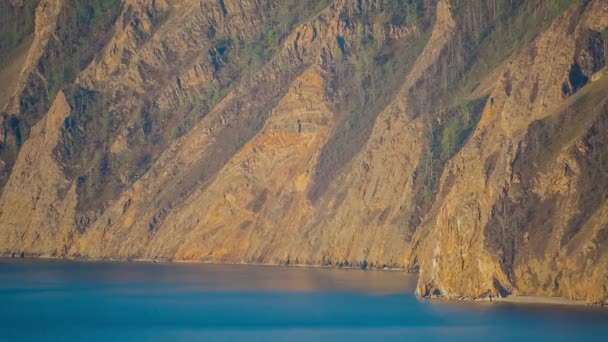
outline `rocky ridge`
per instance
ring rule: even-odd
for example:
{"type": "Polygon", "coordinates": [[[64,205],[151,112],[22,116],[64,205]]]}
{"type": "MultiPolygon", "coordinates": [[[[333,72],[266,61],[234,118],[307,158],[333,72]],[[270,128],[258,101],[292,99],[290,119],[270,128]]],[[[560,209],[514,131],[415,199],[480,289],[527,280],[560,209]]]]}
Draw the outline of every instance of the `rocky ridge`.
{"type": "Polygon", "coordinates": [[[0,77],[10,77],[12,90],[3,108],[3,140],[0,151],[4,176],[0,198],[0,252],[5,255],[74,258],[315,265],[420,270],[419,295],[457,298],[484,298],[517,295],[555,296],[602,303],[608,299],[608,276],[605,133],[607,113],[608,3],[600,0],[565,3],[494,1],[290,1],[202,0],[127,0],[96,8],[78,0],[41,1],[36,6],[32,37],[20,44],[27,57],[20,66],[0,66],[0,77]],[[72,29],[81,27],[92,39],[73,41],[72,29]],[[79,57],[62,64],[57,63],[68,50],[79,57]]]}

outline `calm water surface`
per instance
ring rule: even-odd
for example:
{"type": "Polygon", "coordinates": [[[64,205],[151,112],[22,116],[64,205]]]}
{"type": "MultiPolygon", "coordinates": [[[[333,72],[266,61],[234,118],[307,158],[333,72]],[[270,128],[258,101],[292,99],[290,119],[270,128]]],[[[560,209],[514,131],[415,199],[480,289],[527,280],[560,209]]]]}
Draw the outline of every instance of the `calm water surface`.
{"type": "Polygon", "coordinates": [[[300,341],[338,340],[357,341],[608,341],[608,310],[599,308],[501,304],[441,303],[416,299],[413,293],[416,277],[402,273],[325,269],[283,268],[277,267],[174,264],[85,263],[56,261],[0,259],[0,341],[97,341],[190,341],[277,340],[300,341]]]}

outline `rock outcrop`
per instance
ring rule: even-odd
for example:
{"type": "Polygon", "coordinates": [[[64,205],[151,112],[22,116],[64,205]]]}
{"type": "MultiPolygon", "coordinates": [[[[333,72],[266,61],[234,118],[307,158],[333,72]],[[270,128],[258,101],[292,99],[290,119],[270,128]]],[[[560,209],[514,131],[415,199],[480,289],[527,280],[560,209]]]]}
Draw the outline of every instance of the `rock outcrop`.
{"type": "Polygon", "coordinates": [[[590,30],[605,31],[608,14],[605,3],[595,2],[582,11],[569,10],[552,24],[534,43],[509,62],[491,93],[477,128],[461,151],[448,163],[442,176],[438,199],[430,216],[419,231],[421,277],[418,290],[420,294],[462,297],[498,296],[533,293],[598,301],[606,297],[604,285],[608,278],[606,256],[602,255],[602,235],[607,223],[600,223],[607,195],[602,167],[593,161],[602,159],[606,151],[591,141],[597,142],[606,118],[606,80],[602,79],[569,96],[583,86],[580,56],[587,56],[589,52],[579,50],[590,30]]]}
{"type": "Polygon", "coordinates": [[[75,187],[63,174],[57,162],[53,158],[52,151],[58,142],[59,133],[65,119],[70,114],[70,108],[63,93],[59,93],[49,112],[32,129],[30,137],[25,143],[14,166],[13,171],[0,200],[0,219],[2,223],[3,243],[7,249],[26,254],[56,256],[65,255],[72,242],[74,212],[76,200],[75,187]]]}
{"type": "Polygon", "coordinates": [[[532,295],[555,296],[598,302],[608,301],[608,186],[606,136],[608,113],[608,2],[600,0],[580,2],[514,1],[384,1],[112,0],[101,5],[79,0],[47,1],[10,1],[11,11],[34,17],[32,28],[14,33],[4,24],[1,39],[0,78],[9,87],[0,94],[1,120],[0,171],[0,253],[8,256],[315,265],[419,270],[419,295],[469,298],[532,295]],[[2,62],[11,56],[22,56],[19,61],[2,62]]]}

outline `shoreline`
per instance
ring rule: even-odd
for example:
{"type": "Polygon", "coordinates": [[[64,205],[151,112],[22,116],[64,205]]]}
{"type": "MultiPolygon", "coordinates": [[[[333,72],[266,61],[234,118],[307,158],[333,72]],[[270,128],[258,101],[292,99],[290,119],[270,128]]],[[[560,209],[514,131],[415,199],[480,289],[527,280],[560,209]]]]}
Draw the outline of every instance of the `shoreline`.
{"type": "Polygon", "coordinates": [[[512,296],[494,299],[496,302],[522,304],[542,304],[547,305],[570,306],[577,306],[600,307],[604,307],[608,308],[607,306],[597,303],[592,303],[582,300],[576,300],[560,297],[529,296],[512,295],[512,296]]]}
{"type": "MultiPolygon", "coordinates": [[[[324,269],[343,270],[349,271],[350,270],[390,272],[402,272],[408,274],[416,274],[419,272],[403,268],[365,268],[349,266],[295,264],[247,263],[242,262],[238,263],[217,262],[186,260],[177,260],[131,259],[133,260],[102,258],[103,259],[85,258],[72,258],[45,256],[30,256],[18,257],[7,255],[0,255],[0,260],[27,260],[34,261],[38,260],[51,261],[60,261],[90,263],[99,263],[103,262],[114,263],[137,264],[171,264],[182,265],[186,264],[195,265],[240,266],[274,267],[324,269]]],[[[421,297],[416,295],[417,298],[434,301],[481,303],[500,303],[522,305],[541,305],[602,308],[608,309],[608,305],[601,303],[595,303],[582,300],[576,300],[560,297],[514,295],[510,295],[506,297],[457,297],[433,296],[421,297]]]]}
{"type": "Polygon", "coordinates": [[[577,300],[561,297],[516,295],[510,295],[506,297],[458,297],[432,296],[422,297],[420,298],[432,301],[456,302],[478,304],[504,304],[527,305],[561,306],[578,307],[601,308],[608,309],[608,305],[598,302],[591,302],[583,300],[577,300]]]}
{"type": "Polygon", "coordinates": [[[102,258],[89,258],[67,257],[39,256],[25,255],[27,256],[13,256],[4,254],[0,256],[0,260],[45,260],[64,261],[88,263],[104,262],[113,263],[150,264],[174,264],[179,265],[186,264],[199,265],[252,266],[275,267],[298,268],[319,268],[324,269],[347,270],[375,271],[390,272],[401,272],[409,274],[417,274],[418,272],[406,268],[390,267],[369,267],[365,268],[353,266],[321,265],[313,264],[289,264],[267,263],[254,263],[238,262],[234,263],[226,262],[201,261],[191,260],[171,260],[149,259],[124,259],[102,258]]]}

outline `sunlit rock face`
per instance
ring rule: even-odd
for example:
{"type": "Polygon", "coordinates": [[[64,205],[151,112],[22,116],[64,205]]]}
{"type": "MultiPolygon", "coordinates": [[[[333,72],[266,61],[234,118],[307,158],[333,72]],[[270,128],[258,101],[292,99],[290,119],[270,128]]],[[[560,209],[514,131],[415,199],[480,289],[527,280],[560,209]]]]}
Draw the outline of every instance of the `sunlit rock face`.
{"type": "Polygon", "coordinates": [[[101,5],[79,0],[45,1],[8,1],[2,8],[0,79],[7,86],[0,93],[0,251],[3,255],[132,260],[158,260],[410,269],[420,271],[419,295],[470,298],[522,295],[558,296],[595,302],[608,300],[608,157],[605,149],[608,114],[608,3],[599,0],[572,4],[541,1],[382,1],[112,0],[101,5]]]}

